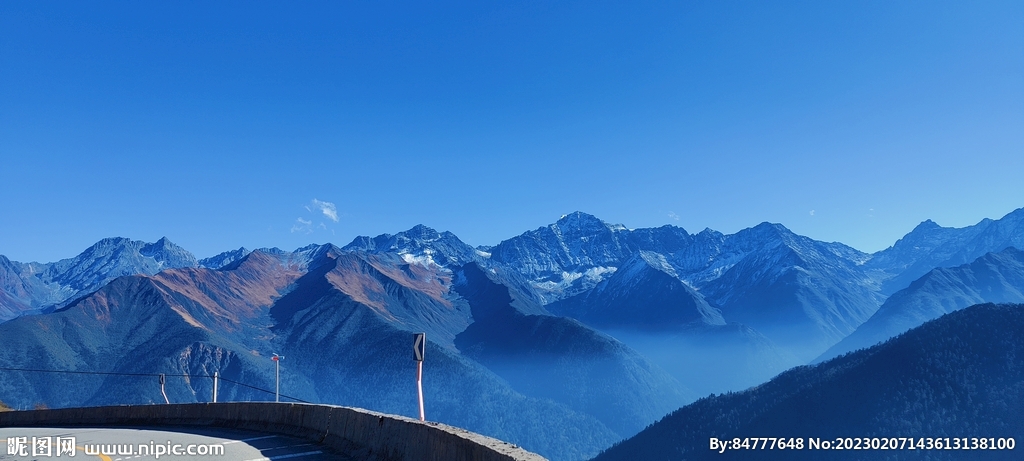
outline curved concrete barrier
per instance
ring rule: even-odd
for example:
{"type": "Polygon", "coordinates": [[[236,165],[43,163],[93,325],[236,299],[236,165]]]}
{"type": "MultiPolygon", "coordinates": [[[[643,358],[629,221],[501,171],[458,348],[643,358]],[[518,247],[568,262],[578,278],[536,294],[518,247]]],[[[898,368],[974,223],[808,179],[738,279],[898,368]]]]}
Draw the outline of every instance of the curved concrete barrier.
{"type": "Polygon", "coordinates": [[[324,405],[250,402],[246,403],[212,403],[94,407],[0,412],[0,427],[69,426],[211,426],[268,432],[294,436],[321,443],[338,451],[362,458],[391,461],[420,460],[457,461],[537,461],[546,459],[509,443],[451,426],[354,408],[324,405]]]}

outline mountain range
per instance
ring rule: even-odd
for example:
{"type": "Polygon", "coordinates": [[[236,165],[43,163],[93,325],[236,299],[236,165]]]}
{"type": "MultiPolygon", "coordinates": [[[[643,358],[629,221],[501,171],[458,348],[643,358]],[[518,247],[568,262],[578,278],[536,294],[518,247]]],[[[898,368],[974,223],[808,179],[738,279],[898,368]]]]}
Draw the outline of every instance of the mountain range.
{"type": "Polygon", "coordinates": [[[414,367],[409,352],[413,332],[427,332],[430,357],[424,368],[424,390],[431,418],[509,440],[557,459],[585,459],[616,440],[636,432],[657,417],[694,398],[676,380],[621,343],[568,318],[551,316],[541,307],[500,282],[500,276],[471,263],[451,269],[405,262],[400,255],[351,252],[327,244],[289,252],[254,251],[221,269],[193,267],[164,270],[154,275],[123,276],[49,314],[22,316],[0,325],[0,338],[5,338],[0,360],[12,368],[72,371],[76,374],[6,371],[0,381],[0,399],[16,408],[42,403],[52,407],[162,402],[157,381],[138,376],[157,372],[169,375],[166,392],[173,402],[208,401],[213,381],[205,377],[217,371],[225,381],[220,392],[223,400],[268,400],[274,396],[254,389],[274,389],[271,354],[284,355],[282,387],[288,395],[308,401],[338,403],[415,416],[414,367]],[[579,386],[586,381],[601,382],[600,386],[579,386]]]}
{"type": "Polygon", "coordinates": [[[207,376],[216,371],[227,380],[220,394],[234,400],[272,400],[272,354],[282,354],[282,392],[302,400],[358,406],[417,417],[410,349],[412,332],[426,332],[429,358],[424,367],[427,417],[507,440],[557,460],[586,459],[701,395],[742,390],[762,383],[788,369],[870,346],[944,314],[980,302],[1020,302],[1024,287],[1021,252],[1024,208],[1000,218],[957,230],[924,222],[890,248],[873,254],[800,236],[779,224],[765,223],[728,235],[707,229],[694,235],[674,226],[634,230],[579,212],[491,246],[471,247],[453,234],[419,225],[401,233],[357,238],[345,246],[312,245],[292,251],[238,248],[201,260],[164,238],[153,244],[121,238],[102,240],[76,257],[52,263],[19,263],[0,256],[0,338],[10,346],[0,350],[0,360],[14,368],[76,371],[80,375],[0,371],[0,401],[16,407],[163,402],[159,389],[145,374],[166,373],[168,398],[177,402],[209,400],[209,378],[169,378],[173,375],[207,376]]]}
{"type": "Polygon", "coordinates": [[[930,220],[925,221],[891,247],[874,254],[867,264],[868,269],[881,271],[885,276],[881,291],[887,295],[906,287],[913,281],[936,267],[953,267],[969,263],[989,252],[997,252],[1009,247],[1024,248],[1024,212],[1018,209],[997,220],[985,219],[975,225],[962,228],[952,228],[942,227],[930,220]]]}

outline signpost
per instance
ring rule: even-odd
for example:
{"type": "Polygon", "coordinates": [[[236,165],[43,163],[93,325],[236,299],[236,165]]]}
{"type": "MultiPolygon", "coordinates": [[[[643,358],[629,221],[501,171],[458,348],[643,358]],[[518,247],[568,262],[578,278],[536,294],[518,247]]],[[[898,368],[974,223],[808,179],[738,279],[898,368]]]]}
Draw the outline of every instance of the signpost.
{"type": "Polygon", "coordinates": [[[419,405],[420,420],[425,422],[424,403],[422,385],[422,369],[425,352],[425,346],[426,342],[425,337],[425,333],[414,333],[414,340],[413,348],[414,354],[414,359],[417,363],[417,382],[419,405]]]}
{"type": "Polygon", "coordinates": [[[276,365],[276,374],[275,372],[276,377],[275,396],[275,402],[279,402],[280,372],[279,374],[280,364],[280,360],[284,359],[284,356],[280,356],[274,352],[272,359],[276,365]]]}
{"type": "Polygon", "coordinates": [[[169,404],[169,401],[166,394],[165,389],[165,374],[160,373],[162,374],[159,374],[159,381],[161,388],[161,392],[165,400],[165,404],[169,404]]]}

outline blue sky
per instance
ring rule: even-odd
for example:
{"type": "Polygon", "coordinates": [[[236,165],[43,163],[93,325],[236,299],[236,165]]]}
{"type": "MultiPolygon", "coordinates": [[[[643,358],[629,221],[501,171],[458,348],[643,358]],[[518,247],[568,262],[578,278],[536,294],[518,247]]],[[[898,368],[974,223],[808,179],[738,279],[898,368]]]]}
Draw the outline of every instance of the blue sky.
{"type": "Polygon", "coordinates": [[[887,247],[924,219],[959,228],[1024,207],[1024,2],[1000,2],[400,2],[252,2],[196,3],[4,1],[0,11],[0,253],[19,261],[50,261],[74,255],[102,237],[121,236],[153,241],[164,235],[202,257],[241,246],[294,248],[310,243],[347,243],[355,236],[394,233],[419,223],[454,232],[472,245],[493,244],[579,209],[632,228],[675,224],[695,233],[707,227],[728,233],[765,221],[779,222],[798,233],[872,252],[887,247]]]}

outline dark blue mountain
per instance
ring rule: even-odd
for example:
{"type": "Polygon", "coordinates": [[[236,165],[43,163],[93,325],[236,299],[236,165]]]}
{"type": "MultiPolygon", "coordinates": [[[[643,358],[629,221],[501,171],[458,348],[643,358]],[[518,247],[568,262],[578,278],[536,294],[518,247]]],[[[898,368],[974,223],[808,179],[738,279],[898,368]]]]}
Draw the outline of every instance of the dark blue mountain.
{"type": "Polygon", "coordinates": [[[473,323],[456,337],[455,345],[468,356],[483,364],[510,383],[516,390],[530,396],[562,403],[577,411],[594,416],[621,437],[628,437],[677,406],[679,402],[691,402],[695,396],[669,375],[620,342],[591,329],[572,319],[542,314],[543,309],[508,285],[500,283],[500,276],[476,264],[470,264],[456,270],[456,281],[454,288],[472,307],[473,323]]]}
{"type": "Polygon", "coordinates": [[[934,269],[887,299],[875,314],[851,334],[823,354],[818,360],[824,360],[859,349],[871,346],[938,317],[971,305],[988,302],[1003,303],[1007,302],[1024,303],[1024,252],[1011,247],[996,253],[989,253],[968,264],[956,267],[934,269]]]}
{"type": "Polygon", "coordinates": [[[959,438],[1024,438],[1024,420],[1019,413],[1024,403],[1024,306],[984,304],[954,312],[909,331],[885,343],[813,366],[797,367],[759,386],[743,392],[708,397],[682,408],[633,437],[603,452],[594,461],[633,460],[871,460],[888,459],[911,460],[1020,460],[1019,446],[1012,450],[949,450],[945,449],[857,450],[811,450],[808,441],[811,437],[833,442],[838,438],[886,438],[901,437],[949,439],[951,446],[959,438]],[[710,438],[730,441],[738,437],[800,438],[802,449],[737,449],[723,453],[710,449],[710,438]]]}
{"type": "Polygon", "coordinates": [[[653,252],[641,250],[612,275],[596,285],[593,289],[548,305],[548,309],[555,314],[568,316],[600,329],[629,330],[660,332],[677,330],[694,324],[725,325],[721,311],[709,305],[703,297],[679,278],[674,268],[667,263],[664,256],[653,252]]]}
{"type": "Polygon", "coordinates": [[[699,273],[698,279],[707,280],[695,285],[709,301],[720,307],[726,321],[744,324],[762,333],[782,348],[803,361],[809,361],[850,333],[874,313],[881,301],[877,291],[877,283],[864,272],[859,264],[868,256],[841,244],[819,242],[793,233],[779,224],[764,223],[723,238],[718,246],[707,245],[719,253],[700,258],[711,263],[699,273]],[[708,273],[719,273],[717,277],[710,279],[708,273]]]}
{"type": "Polygon", "coordinates": [[[578,319],[622,341],[670,373],[684,385],[701,395],[728,390],[740,390],[759,383],[800,362],[791,354],[784,352],[765,336],[742,324],[726,324],[719,310],[708,303],[701,294],[679,279],[675,269],[659,254],[642,250],[611,276],[589,291],[552,303],[545,307],[553,313],[578,319]]]}

